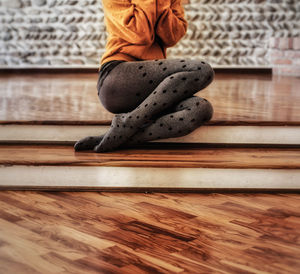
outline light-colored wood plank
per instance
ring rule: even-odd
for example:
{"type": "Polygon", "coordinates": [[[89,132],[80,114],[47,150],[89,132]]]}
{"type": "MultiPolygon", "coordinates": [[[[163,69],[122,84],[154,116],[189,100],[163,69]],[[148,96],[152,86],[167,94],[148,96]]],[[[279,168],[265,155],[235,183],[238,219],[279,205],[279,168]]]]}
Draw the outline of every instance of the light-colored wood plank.
{"type": "MultiPolygon", "coordinates": [[[[260,126],[246,125],[248,126],[230,125],[204,125],[187,135],[176,138],[162,139],[154,141],[155,142],[181,143],[214,144],[253,144],[284,145],[300,145],[300,126],[285,126],[281,125],[273,126],[268,125],[260,126]]],[[[73,143],[87,136],[98,136],[106,133],[110,126],[93,125],[95,126],[87,125],[83,126],[69,125],[18,125],[20,124],[4,125],[0,125],[0,143],[37,143],[60,144],[73,143]]]]}
{"type": "Polygon", "coordinates": [[[92,166],[50,166],[46,165],[42,166],[0,166],[0,175],[1,179],[0,184],[0,189],[23,190],[89,190],[98,191],[102,190],[117,191],[146,191],[161,190],[175,191],[213,189],[267,189],[271,190],[286,189],[300,190],[300,169],[278,169],[262,168],[258,169],[238,168],[220,168],[178,167],[174,166],[170,167],[152,167],[92,166]]]}

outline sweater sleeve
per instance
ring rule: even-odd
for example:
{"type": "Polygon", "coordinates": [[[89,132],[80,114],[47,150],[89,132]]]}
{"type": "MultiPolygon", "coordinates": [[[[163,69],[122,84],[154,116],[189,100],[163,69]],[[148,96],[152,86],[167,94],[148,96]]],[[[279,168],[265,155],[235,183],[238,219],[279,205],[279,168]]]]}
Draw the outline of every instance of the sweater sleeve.
{"type": "Polygon", "coordinates": [[[172,47],[183,37],[187,30],[187,22],[184,17],[184,10],[181,4],[181,0],[158,0],[157,11],[158,15],[158,19],[156,25],[156,30],[155,28],[156,33],[161,39],[166,47],[172,47]]]}
{"type": "Polygon", "coordinates": [[[126,41],[129,43],[139,45],[151,44],[155,40],[154,29],[156,18],[156,0],[145,0],[141,1],[137,0],[102,0],[103,7],[105,15],[106,24],[109,33],[114,35],[121,39],[126,41]]]}

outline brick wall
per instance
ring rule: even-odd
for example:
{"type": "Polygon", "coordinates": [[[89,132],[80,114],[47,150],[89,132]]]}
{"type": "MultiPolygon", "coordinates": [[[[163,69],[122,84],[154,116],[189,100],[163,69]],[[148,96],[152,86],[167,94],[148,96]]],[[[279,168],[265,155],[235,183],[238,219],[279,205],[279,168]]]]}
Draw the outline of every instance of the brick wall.
{"type": "Polygon", "coordinates": [[[300,76],[300,37],[292,38],[279,38],[273,37],[270,38],[269,47],[270,63],[273,68],[273,74],[287,75],[291,75],[300,76]]]}
{"type": "MultiPolygon", "coordinates": [[[[186,17],[189,23],[189,28],[187,34],[175,47],[168,50],[168,58],[174,58],[179,56],[183,58],[203,58],[216,67],[273,67],[276,74],[285,74],[300,75],[299,68],[300,12],[300,0],[183,0],[185,4],[186,17]]],[[[87,67],[98,67],[101,56],[105,49],[106,35],[102,9],[100,0],[0,0],[0,67],[87,67]]]]}

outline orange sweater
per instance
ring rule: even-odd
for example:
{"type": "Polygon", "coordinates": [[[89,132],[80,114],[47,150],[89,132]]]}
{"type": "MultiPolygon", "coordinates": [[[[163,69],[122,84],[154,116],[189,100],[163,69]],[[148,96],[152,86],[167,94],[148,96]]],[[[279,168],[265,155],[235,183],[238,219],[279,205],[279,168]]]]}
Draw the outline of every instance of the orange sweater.
{"type": "Polygon", "coordinates": [[[101,65],[106,62],[113,60],[135,61],[140,60],[149,60],[166,58],[166,48],[174,46],[183,36],[186,32],[187,28],[187,22],[184,18],[184,11],[181,4],[181,0],[102,0],[103,8],[105,16],[105,22],[108,34],[106,50],[101,60],[101,65]]]}

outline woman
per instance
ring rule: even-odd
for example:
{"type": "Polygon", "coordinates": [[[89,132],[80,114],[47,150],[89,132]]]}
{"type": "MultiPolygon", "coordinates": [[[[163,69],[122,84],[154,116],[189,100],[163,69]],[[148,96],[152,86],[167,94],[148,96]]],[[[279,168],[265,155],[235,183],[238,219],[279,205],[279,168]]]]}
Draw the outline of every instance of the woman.
{"type": "Polygon", "coordinates": [[[203,61],[178,59],[166,60],[166,49],[175,45],[184,35],[187,29],[187,23],[184,17],[184,11],[181,4],[181,0],[102,0],[108,36],[106,51],[101,60],[101,65],[97,87],[100,100],[106,109],[115,114],[110,128],[107,133],[101,136],[86,137],[75,144],[75,151],[92,149],[96,152],[104,152],[113,150],[120,147],[160,139],[183,136],[188,134],[212,118],[213,111],[211,104],[205,99],[192,95],[203,89],[213,81],[214,73],[210,65],[203,61]]]}

